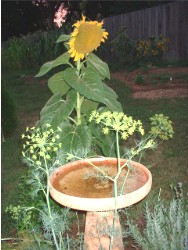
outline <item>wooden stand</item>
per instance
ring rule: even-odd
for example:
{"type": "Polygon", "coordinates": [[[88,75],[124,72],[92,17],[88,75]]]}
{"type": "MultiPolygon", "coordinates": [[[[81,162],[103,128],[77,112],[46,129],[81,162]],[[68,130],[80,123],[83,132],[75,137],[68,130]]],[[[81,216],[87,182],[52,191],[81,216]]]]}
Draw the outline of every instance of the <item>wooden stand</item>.
{"type": "MultiPolygon", "coordinates": [[[[86,219],[85,231],[84,242],[84,250],[100,250],[98,249],[109,250],[110,248],[110,238],[113,222],[113,218],[114,212],[112,211],[107,211],[105,212],[87,212],[86,219]]],[[[117,216],[113,233],[114,236],[113,241],[113,250],[124,250],[122,236],[120,223],[119,218],[119,216],[117,216]]]]}

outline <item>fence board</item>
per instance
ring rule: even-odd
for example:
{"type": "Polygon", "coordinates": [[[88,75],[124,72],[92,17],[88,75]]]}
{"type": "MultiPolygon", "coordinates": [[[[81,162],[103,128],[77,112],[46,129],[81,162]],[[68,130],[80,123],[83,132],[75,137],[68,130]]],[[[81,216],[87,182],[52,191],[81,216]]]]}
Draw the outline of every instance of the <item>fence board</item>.
{"type": "Polygon", "coordinates": [[[134,40],[145,39],[152,35],[159,35],[161,34],[165,37],[170,39],[169,49],[165,56],[166,58],[171,59],[188,59],[188,2],[182,1],[178,1],[164,4],[154,7],[136,11],[129,13],[111,17],[105,18],[104,23],[104,27],[109,33],[109,39],[111,40],[116,37],[116,35],[125,25],[127,28],[127,34],[130,38],[134,40]]]}

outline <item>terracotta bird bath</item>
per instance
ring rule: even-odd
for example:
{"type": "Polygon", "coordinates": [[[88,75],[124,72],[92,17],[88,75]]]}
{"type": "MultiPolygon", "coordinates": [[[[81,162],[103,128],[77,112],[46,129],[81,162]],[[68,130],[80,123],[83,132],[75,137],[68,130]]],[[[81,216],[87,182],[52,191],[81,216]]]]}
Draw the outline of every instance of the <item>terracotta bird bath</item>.
{"type": "MultiPolygon", "coordinates": [[[[117,158],[100,157],[102,158],[94,158],[81,160],[68,163],[56,169],[51,175],[49,184],[50,186],[50,192],[53,199],[62,205],[78,210],[87,211],[85,230],[85,242],[84,249],[87,250],[109,249],[110,240],[106,233],[113,223],[113,217],[114,213],[113,210],[127,207],[140,201],[149,193],[152,183],[152,177],[150,172],[146,167],[139,163],[131,161],[131,170],[129,174],[123,191],[123,195],[118,196],[116,200],[115,200],[113,192],[113,183],[109,180],[101,176],[100,171],[96,170],[97,169],[91,165],[94,165],[103,170],[107,175],[112,177],[116,175],[117,171],[117,158]]],[[[121,234],[121,228],[118,215],[115,223],[115,227],[118,232],[113,241],[113,250],[124,250],[121,234]]],[[[119,183],[121,188],[127,169],[123,169],[119,178],[119,183]]],[[[126,161],[125,159],[121,159],[122,166],[126,161]]]]}

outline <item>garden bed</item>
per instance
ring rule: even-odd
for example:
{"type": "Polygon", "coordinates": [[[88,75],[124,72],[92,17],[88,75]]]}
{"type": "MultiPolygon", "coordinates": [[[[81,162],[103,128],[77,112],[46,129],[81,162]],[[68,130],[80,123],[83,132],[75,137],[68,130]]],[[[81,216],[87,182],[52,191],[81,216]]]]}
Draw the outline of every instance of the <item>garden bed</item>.
{"type": "Polygon", "coordinates": [[[188,67],[170,67],[164,68],[150,67],[145,69],[141,68],[135,70],[131,72],[124,71],[112,73],[112,77],[113,77],[124,82],[128,86],[132,89],[132,97],[135,98],[156,99],[161,98],[172,98],[176,97],[180,98],[188,97],[188,67]]]}

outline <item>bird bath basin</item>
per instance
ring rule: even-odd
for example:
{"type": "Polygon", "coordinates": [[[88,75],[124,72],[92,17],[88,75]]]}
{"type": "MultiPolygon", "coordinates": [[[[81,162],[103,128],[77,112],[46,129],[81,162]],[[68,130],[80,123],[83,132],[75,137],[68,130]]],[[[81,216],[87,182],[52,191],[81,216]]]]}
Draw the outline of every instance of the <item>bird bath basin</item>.
{"type": "MultiPolygon", "coordinates": [[[[101,245],[105,249],[109,249],[109,241],[108,237],[99,237],[98,233],[101,234],[97,228],[102,227],[107,221],[108,225],[112,224],[113,218],[113,210],[116,208],[120,209],[121,208],[127,207],[140,201],[149,193],[152,183],[152,177],[150,171],[144,166],[139,163],[131,161],[131,170],[127,180],[123,194],[117,197],[115,206],[115,199],[113,196],[113,183],[100,175],[100,172],[95,169],[91,164],[93,164],[105,171],[108,175],[113,177],[117,171],[117,158],[100,157],[102,158],[94,158],[76,161],[68,163],[56,169],[51,175],[49,184],[50,186],[50,193],[54,200],[60,204],[77,210],[87,211],[85,231],[85,249],[92,250],[99,249],[101,245]],[[100,221],[99,225],[95,224],[100,221]]],[[[121,237],[117,236],[114,242],[114,250],[124,249],[121,237]]],[[[125,168],[121,173],[119,180],[120,186],[121,186],[123,179],[126,174],[127,169],[125,168]]],[[[118,216],[116,222],[116,226],[121,232],[121,229],[118,216]]],[[[120,164],[124,164],[126,160],[122,159],[120,164]]]]}

